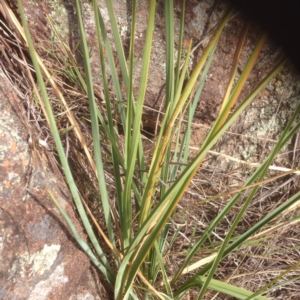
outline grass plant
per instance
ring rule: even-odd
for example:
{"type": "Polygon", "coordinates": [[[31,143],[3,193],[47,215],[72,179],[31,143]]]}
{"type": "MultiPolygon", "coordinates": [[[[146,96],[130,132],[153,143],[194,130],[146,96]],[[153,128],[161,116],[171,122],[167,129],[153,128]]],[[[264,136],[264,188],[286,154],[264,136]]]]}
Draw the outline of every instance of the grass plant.
{"type": "MultiPolygon", "coordinates": [[[[231,6],[227,6],[199,60],[190,72],[189,67],[192,45],[184,52],[183,42],[185,1],[182,1],[182,9],[179,39],[175,42],[173,0],[165,0],[166,66],[165,100],[162,120],[150,163],[146,159],[144,152],[144,138],[141,130],[150,64],[156,13],[156,0],[150,0],[146,37],[142,55],[142,66],[139,78],[139,90],[134,93],[135,54],[136,1],[132,0],[131,32],[128,59],[126,59],[112,3],[106,0],[110,23],[105,24],[96,0],[92,0],[96,29],[104,104],[99,104],[98,98],[99,92],[95,89],[90,62],[90,55],[83,22],[80,1],[76,0],[76,11],[80,36],[80,45],[84,66],[84,73],[78,66],[73,54],[60,37],[53,22],[49,20],[69,65],[65,74],[87,100],[88,106],[88,117],[91,131],[87,132],[64,99],[64,95],[42,63],[32,42],[21,2],[18,0],[26,40],[34,67],[42,100],[40,104],[44,107],[64,175],[83,225],[89,238],[88,243],[80,237],[70,219],[49,189],[49,193],[78,243],[114,290],[114,299],[180,299],[191,293],[198,299],[204,299],[209,292],[213,291],[239,299],[268,299],[268,292],[282,283],[281,278],[299,267],[299,263],[294,263],[255,291],[251,291],[226,282],[216,274],[225,257],[238,252],[250,243],[259,243],[259,235],[264,232],[268,234],[282,225],[300,221],[298,215],[287,221],[281,219],[289,209],[294,209],[300,198],[300,192],[293,194],[242,232],[238,229],[248,208],[258,195],[262,184],[268,180],[276,183],[277,177],[270,178],[268,172],[275,158],[299,130],[300,124],[299,119],[300,105],[294,112],[277,142],[266,158],[244,182],[240,187],[224,195],[218,193],[202,201],[207,202],[226,197],[226,205],[220,207],[219,212],[199,236],[196,227],[191,229],[192,241],[184,251],[184,257],[176,268],[170,268],[166,262],[172,246],[182,238],[180,226],[174,231],[171,226],[180,207],[180,201],[211,150],[257,96],[282,68],[286,60],[281,58],[248,95],[241,99],[241,93],[266,41],[266,34],[260,36],[242,72],[238,76],[238,64],[249,27],[248,21],[241,31],[228,80],[228,84],[219,114],[208,134],[194,155],[190,155],[190,140],[193,133],[192,121],[222,32],[234,13],[231,6]],[[67,131],[79,140],[85,156],[83,160],[91,178],[92,204],[84,199],[84,188],[78,182],[62,139],[66,131],[62,131],[47,92],[45,81],[51,85],[69,124],[67,131]],[[239,208],[232,219],[221,242],[216,242],[213,236],[215,230],[235,209],[239,202],[239,208]],[[103,222],[93,216],[92,206],[101,206],[103,222]],[[124,133],[124,140],[119,139],[116,115],[124,133]],[[108,25],[112,34],[112,41],[108,36],[107,29],[108,25]],[[112,169],[108,177],[107,168],[108,162],[112,169]],[[108,73],[112,79],[112,86],[109,82],[108,73]],[[181,122],[185,116],[188,122],[181,122]],[[184,130],[184,135],[177,134],[184,130]]],[[[286,176],[299,170],[293,169],[281,175],[286,176]]],[[[300,277],[294,276],[293,281],[300,277]]]]}

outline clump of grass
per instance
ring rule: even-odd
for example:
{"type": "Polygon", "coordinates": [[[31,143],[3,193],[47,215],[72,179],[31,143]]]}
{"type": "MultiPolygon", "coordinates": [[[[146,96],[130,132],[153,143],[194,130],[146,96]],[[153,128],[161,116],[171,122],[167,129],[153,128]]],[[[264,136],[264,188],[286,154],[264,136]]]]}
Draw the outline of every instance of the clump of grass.
{"type": "MultiPolygon", "coordinates": [[[[106,1],[117,59],[120,67],[120,76],[115,64],[115,58],[97,2],[93,0],[93,5],[102,75],[103,95],[95,90],[89,59],[89,53],[81,13],[80,2],[76,0],[76,10],[81,37],[80,43],[84,64],[84,74],[80,71],[68,47],[60,39],[60,45],[68,58],[71,72],[64,73],[85,97],[81,104],[86,106],[81,121],[76,117],[65,99],[61,90],[39,58],[33,46],[20,0],[19,6],[29,49],[36,72],[42,99],[40,105],[44,106],[64,175],[83,225],[89,237],[89,244],[80,237],[69,217],[50,191],[51,198],[64,218],[78,243],[114,290],[116,299],[145,299],[149,298],[178,299],[196,289],[197,299],[203,299],[209,291],[214,291],[240,299],[268,299],[261,294],[267,294],[271,289],[283,283],[279,281],[298,267],[298,263],[293,263],[285,270],[254,292],[225,282],[227,280],[215,276],[226,258],[237,253],[250,243],[264,242],[258,235],[274,233],[281,226],[298,222],[299,216],[283,222],[280,218],[299,201],[300,193],[295,193],[243,230],[239,227],[252,202],[257,196],[261,185],[299,171],[291,170],[279,176],[268,177],[269,169],[276,156],[300,128],[298,117],[300,106],[294,112],[277,142],[266,158],[242,184],[225,194],[216,194],[201,200],[198,204],[211,203],[217,199],[227,199],[198,235],[196,222],[190,230],[191,238],[184,237],[177,222],[184,222],[186,217],[177,215],[181,208],[179,203],[212,148],[255,98],[281,69],[286,59],[280,59],[271,70],[244,99],[238,101],[242,90],[258,58],[266,39],[264,33],[260,36],[245,66],[237,80],[238,63],[249,26],[247,21],[241,32],[228,79],[228,84],[219,114],[203,142],[194,155],[190,156],[189,147],[192,133],[192,122],[220,35],[232,16],[233,10],[230,6],[225,10],[209,42],[191,73],[187,76],[192,44],[188,47],[186,53],[182,53],[185,0],[182,4],[182,14],[176,61],[175,57],[173,0],[165,0],[166,62],[166,84],[163,117],[150,162],[145,160],[145,145],[141,131],[155,20],[156,0],[150,0],[147,31],[143,54],[138,94],[133,93],[133,81],[135,54],[135,22],[136,1],[132,0],[131,33],[128,62],[125,56],[111,1],[106,1]],[[59,106],[66,116],[65,133],[75,135],[81,147],[80,151],[74,146],[63,145],[58,119],[53,112],[53,106],[47,93],[45,79],[49,82],[59,102],[59,106]],[[182,243],[182,239],[189,240],[176,266],[167,264],[176,243],[182,243]],[[80,162],[84,165],[88,176],[87,184],[80,183],[80,173],[73,170],[72,165],[80,162]],[[99,203],[104,222],[99,222],[92,212],[99,203]],[[112,85],[115,102],[111,102],[111,89],[107,77],[107,63],[112,77],[112,85]],[[215,241],[215,229],[221,227],[225,228],[222,239],[215,241]],[[124,136],[123,142],[119,137],[116,119],[120,122],[124,136]],[[89,119],[91,132],[84,125],[83,119],[89,119]],[[68,150],[72,152],[71,157],[77,157],[76,161],[67,157],[68,150]],[[100,242],[95,231],[95,227],[102,238],[100,242]],[[105,105],[98,102],[100,97],[104,100],[105,105]],[[184,129],[184,135],[176,134],[184,129]],[[181,122],[184,115],[187,122],[181,122]]],[[[299,279],[295,276],[289,280],[299,279]]]]}

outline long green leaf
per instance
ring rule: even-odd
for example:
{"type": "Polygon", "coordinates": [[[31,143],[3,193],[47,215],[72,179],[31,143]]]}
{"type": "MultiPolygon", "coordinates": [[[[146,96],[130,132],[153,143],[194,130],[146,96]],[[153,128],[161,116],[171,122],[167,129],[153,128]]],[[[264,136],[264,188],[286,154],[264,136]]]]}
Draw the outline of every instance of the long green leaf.
{"type": "Polygon", "coordinates": [[[199,165],[207,153],[220,137],[236,119],[257,94],[275,74],[281,67],[284,61],[280,61],[275,68],[272,73],[267,76],[250,95],[232,114],[228,120],[206,146],[205,148],[201,148],[199,152],[189,165],[179,177],[176,182],[167,192],[164,198],[153,210],[138,232],[122,262],[120,270],[123,274],[127,274],[129,283],[130,285],[140,265],[159,234],[164,227],[168,219],[175,209],[177,204],[194,175],[199,165]],[[128,264],[130,261],[130,269],[128,264]]]}
{"type": "Polygon", "coordinates": [[[121,89],[120,83],[118,75],[115,64],[114,57],[111,47],[107,32],[102,15],[101,16],[100,10],[97,16],[99,16],[99,21],[103,42],[104,43],[106,50],[106,56],[109,64],[115,93],[119,110],[121,121],[123,127],[123,131],[126,132],[126,123],[125,108],[123,103],[123,99],[121,89]]]}
{"type": "Polygon", "coordinates": [[[127,88],[128,88],[129,84],[129,80],[128,73],[124,51],[118,27],[111,0],[105,0],[106,3],[106,7],[109,15],[112,32],[113,33],[114,43],[116,47],[118,58],[119,63],[120,63],[122,75],[124,82],[127,88]]]}
{"type": "MultiPolygon", "coordinates": [[[[281,273],[281,274],[277,276],[263,287],[253,294],[246,299],[247,300],[255,299],[256,296],[260,295],[265,292],[267,291],[268,287],[273,286],[275,282],[276,282],[281,279],[286,275],[288,274],[300,265],[300,260],[299,262],[295,264],[286,270],[282,272],[281,273]]],[[[300,276],[298,276],[297,278],[298,280],[300,276]]]]}
{"type": "MultiPolygon", "coordinates": [[[[98,46],[99,53],[101,66],[103,83],[104,93],[106,105],[107,116],[109,128],[109,135],[112,135],[110,140],[112,145],[118,145],[118,139],[116,138],[113,118],[111,108],[109,91],[108,82],[106,74],[106,69],[105,65],[103,49],[101,32],[100,27],[100,19],[98,5],[96,0],[93,0],[93,8],[95,16],[96,23],[96,27],[98,46]]],[[[114,173],[114,177],[116,185],[117,200],[120,204],[122,200],[122,188],[120,172],[119,167],[120,159],[117,158],[120,156],[119,150],[115,147],[112,147],[112,157],[114,173]]],[[[110,235],[111,241],[115,246],[115,241],[113,240],[113,236],[110,235]]],[[[112,232],[112,225],[108,231],[108,232],[112,232]]],[[[122,216],[122,212],[120,210],[121,214],[120,215],[122,216]]],[[[98,116],[99,118],[99,113],[98,116]]]]}
{"type": "MultiPolygon", "coordinates": [[[[187,171],[186,173],[181,176],[181,182],[179,181],[175,188],[169,190],[165,197],[157,207],[153,211],[141,229],[136,237],[132,242],[121,264],[117,278],[116,290],[116,297],[121,298],[125,296],[131,285],[134,277],[140,265],[170,216],[174,210],[179,200],[191,178],[190,179],[187,171]],[[146,232],[150,231],[150,233],[145,237],[146,232]],[[143,238],[143,244],[139,244],[143,238]],[[131,267],[127,265],[130,261],[131,267]]],[[[206,49],[205,54],[198,64],[197,70],[194,71],[182,97],[172,116],[173,122],[179,113],[184,102],[188,96],[192,88],[192,84],[196,81],[198,75],[207,57],[210,52],[206,49]]],[[[208,47],[209,51],[213,48],[222,30],[231,14],[231,10],[228,10],[224,15],[219,27],[208,47]]],[[[188,170],[193,172],[200,162],[194,162],[188,170]]]]}
{"type": "MultiPolygon", "coordinates": [[[[259,187],[260,186],[255,186],[246,200],[230,228],[224,240],[216,258],[208,275],[206,281],[203,285],[199,295],[197,299],[202,299],[203,295],[204,295],[209,284],[210,280],[212,280],[214,274],[223,256],[223,252],[225,251],[227,244],[231,238],[232,234],[251,202],[259,187]]],[[[246,81],[246,79],[249,75],[255,63],[266,38],[264,34],[259,40],[245,68],[246,72],[243,72],[241,76],[242,80],[238,82],[238,84],[235,89],[236,91],[240,92],[246,81]]],[[[227,98],[225,101],[224,109],[221,113],[217,121],[210,134],[213,135],[218,128],[223,125],[228,115],[229,111],[235,101],[235,97],[237,97],[237,93],[235,93],[233,98],[232,96],[226,104],[227,98]]],[[[268,165],[258,176],[258,181],[262,180],[269,167],[268,165]]],[[[240,46],[238,44],[237,50],[239,51],[240,46]]],[[[242,38],[243,40],[245,35],[242,34],[242,38]]]]}
{"type": "Polygon", "coordinates": [[[166,27],[165,25],[166,31],[166,93],[165,108],[167,108],[169,104],[170,103],[171,103],[170,110],[171,113],[173,110],[172,103],[173,105],[174,87],[174,14],[174,9],[173,0],[165,0],[165,19],[166,27]]]}
{"type": "MultiPolygon", "coordinates": [[[[225,250],[224,255],[224,256],[232,252],[233,251],[243,243],[248,238],[254,234],[263,227],[263,226],[282,213],[292,205],[298,201],[299,201],[300,197],[300,192],[296,194],[287,201],[281,205],[261,220],[254,226],[249,229],[248,231],[243,234],[236,240],[225,250]]],[[[179,297],[185,289],[181,288],[184,286],[187,286],[193,282],[195,277],[205,274],[211,267],[213,263],[210,263],[206,266],[205,266],[202,270],[192,277],[185,282],[181,286],[174,294],[175,297],[179,297]]]]}
{"type": "MultiPolygon", "coordinates": [[[[132,183],[136,160],[137,156],[137,152],[140,139],[140,133],[141,121],[146,90],[149,70],[151,49],[153,36],[156,2],[155,0],[151,0],[150,5],[146,38],[144,49],[143,63],[142,67],[140,80],[140,84],[136,106],[135,118],[134,118],[132,138],[132,143],[130,146],[130,150],[128,154],[128,165],[126,171],[125,184],[123,197],[124,207],[124,214],[127,219],[125,223],[126,223],[127,228],[123,228],[123,235],[124,248],[128,247],[130,243],[132,226],[131,224],[132,220],[132,214],[131,193],[132,183]]],[[[119,292],[117,292],[118,297],[120,297],[119,292]]]]}
{"type": "MultiPolygon", "coordinates": [[[[275,75],[281,68],[285,61],[283,58],[274,68],[258,85],[235,111],[230,117],[217,132],[213,139],[211,139],[210,143],[214,140],[218,140],[223,132],[228,129],[229,126],[246,107],[267,84],[275,75]]],[[[219,214],[210,224],[200,239],[195,245],[193,249],[188,254],[182,265],[176,273],[172,280],[172,284],[176,281],[178,277],[194,255],[216,227],[235,204],[240,198],[239,193],[232,198],[219,214]]],[[[260,169],[257,169],[255,173],[245,182],[244,186],[246,186],[253,183],[261,171],[260,169]]],[[[199,154],[201,153],[202,146],[199,154]]]]}
{"type": "MultiPolygon", "coordinates": [[[[238,299],[247,299],[254,293],[242,288],[241,288],[228,284],[225,283],[218,280],[212,279],[209,284],[209,289],[234,297],[238,299]]],[[[177,294],[177,297],[181,298],[184,293],[189,289],[201,286],[208,280],[205,276],[198,275],[193,278],[193,281],[190,281],[189,284],[183,284],[180,289],[180,294],[177,294]]],[[[270,299],[263,296],[255,296],[255,297],[251,299],[260,300],[267,300],[270,299]]]]}
{"type": "MultiPolygon", "coordinates": [[[[238,247],[248,238],[255,233],[265,225],[280,214],[287,209],[296,202],[299,201],[300,193],[299,192],[266,216],[252,227],[245,233],[243,234],[231,244],[224,250],[221,249],[217,258],[219,260],[238,247]]],[[[255,179],[260,178],[259,176],[264,174],[268,168],[269,165],[272,161],[275,156],[281,149],[285,145],[288,140],[286,139],[287,135],[290,139],[292,137],[289,132],[295,132],[299,130],[300,126],[300,122],[297,123],[293,130],[290,129],[295,119],[300,112],[300,105],[299,105],[286,127],[279,141],[273,151],[261,166],[248,180],[246,184],[252,183],[255,179]]],[[[202,269],[198,274],[204,274],[211,269],[214,263],[210,263],[202,269]]],[[[233,199],[237,199],[236,195],[233,199]]],[[[221,214],[223,215],[223,210],[221,214]]]]}
{"type": "MultiPolygon", "coordinates": [[[[166,125],[162,127],[164,132],[163,136],[159,136],[153,156],[148,176],[148,180],[145,188],[143,196],[142,203],[145,207],[141,214],[139,223],[142,224],[142,220],[146,218],[148,214],[152,197],[156,183],[161,171],[161,166],[163,163],[165,155],[171,141],[171,136],[174,124],[176,119],[180,113],[184,110],[184,106],[188,105],[187,100],[194,86],[207,58],[216,44],[224,27],[227,23],[232,13],[232,9],[228,7],[219,23],[217,28],[208,45],[195,68],[188,82],[185,87],[168,123],[165,117],[164,124],[166,125]]],[[[166,113],[167,117],[169,115],[166,113]]]]}
{"type": "Polygon", "coordinates": [[[83,54],[83,58],[85,70],[86,78],[87,89],[89,102],[90,113],[92,128],[92,132],[94,151],[95,160],[97,173],[98,177],[98,182],[104,214],[105,218],[106,226],[110,240],[114,243],[114,238],[113,227],[110,212],[110,203],[107,191],[104,172],[100,143],[99,127],[98,122],[97,111],[97,107],[95,101],[93,83],[91,68],[89,60],[89,52],[85,34],[81,12],[80,4],[79,0],[76,0],[76,10],[78,19],[78,23],[80,32],[80,37],[83,54]]]}
{"type": "Polygon", "coordinates": [[[107,266],[102,265],[99,261],[94,254],[92,250],[89,246],[80,236],[77,231],[75,226],[70,218],[66,212],[62,207],[59,202],[54,196],[50,190],[48,190],[48,192],[53,202],[57,208],[67,224],[77,242],[82,249],[99,270],[104,274],[108,273],[107,272],[106,268],[107,266]]]}
{"type": "Polygon", "coordinates": [[[46,87],[43,78],[39,65],[37,61],[36,55],[29,31],[22,4],[20,0],[18,0],[18,5],[29,49],[32,60],[36,73],[45,107],[49,121],[51,130],[60,159],[66,178],[69,187],[77,209],[84,226],[95,249],[98,255],[102,260],[105,267],[105,272],[104,274],[109,282],[113,284],[115,280],[115,275],[114,277],[113,271],[102,250],[93,231],[92,227],[88,219],[79,196],[78,191],[76,186],[64,151],[59,132],[57,128],[55,120],[51,106],[47,93],[46,87]]]}

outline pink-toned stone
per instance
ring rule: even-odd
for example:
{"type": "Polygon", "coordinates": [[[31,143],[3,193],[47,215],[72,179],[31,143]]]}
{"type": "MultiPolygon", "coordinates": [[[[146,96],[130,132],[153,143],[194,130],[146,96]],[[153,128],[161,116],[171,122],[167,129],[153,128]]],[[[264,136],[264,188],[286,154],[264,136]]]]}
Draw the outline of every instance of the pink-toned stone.
{"type": "Polygon", "coordinates": [[[1,184],[0,193],[0,299],[12,300],[27,299],[33,300],[76,299],[107,299],[107,297],[101,297],[96,272],[86,255],[80,250],[52,202],[46,190],[48,188],[54,193],[73,220],[82,236],[85,236],[75,215],[72,200],[50,152],[46,153],[43,148],[36,149],[40,154],[33,153],[28,143],[29,127],[22,112],[23,105],[17,97],[5,76],[0,69],[0,180],[1,184]]]}

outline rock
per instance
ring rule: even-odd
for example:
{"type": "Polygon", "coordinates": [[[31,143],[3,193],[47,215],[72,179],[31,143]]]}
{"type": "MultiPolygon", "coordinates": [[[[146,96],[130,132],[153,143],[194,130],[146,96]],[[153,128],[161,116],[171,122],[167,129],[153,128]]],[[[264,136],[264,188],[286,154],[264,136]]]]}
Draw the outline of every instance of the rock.
{"type": "Polygon", "coordinates": [[[1,188],[0,193],[0,299],[12,300],[27,299],[33,300],[62,299],[107,299],[104,291],[99,288],[99,283],[97,274],[86,255],[80,250],[52,202],[47,192],[47,187],[51,190],[71,217],[80,233],[84,237],[80,224],[76,217],[71,199],[51,152],[41,147],[33,150],[28,143],[29,127],[26,123],[26,116],[22,114],[23,103],[17,97],[5,76],[0,70],[0,173],[1,188]]]}

